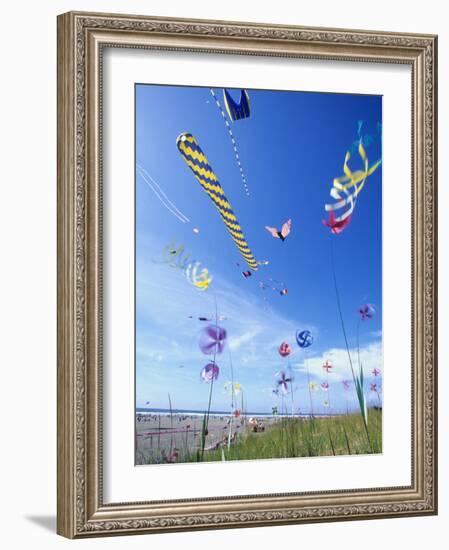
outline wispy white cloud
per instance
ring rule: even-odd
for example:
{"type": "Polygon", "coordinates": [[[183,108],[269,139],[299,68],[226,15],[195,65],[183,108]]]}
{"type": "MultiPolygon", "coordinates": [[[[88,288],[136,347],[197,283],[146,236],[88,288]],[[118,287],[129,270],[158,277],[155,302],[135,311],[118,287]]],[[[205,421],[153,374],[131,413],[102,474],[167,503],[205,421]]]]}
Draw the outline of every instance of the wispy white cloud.
{"type": "MultiPolygon", "coordinates": [[[[220,382],[229,379],[229,352],[231,353],[235,379],[242,383],[245,394],[252,404],[277,402],[271,393],[275,383],[275,373],[290,364],[296,373],[296,401],[304,406],[308,403],[307,378],[307,366],[312,378],[320,382],[327,378],[322,366],[327,359],[335,365],[328,381],[332,386],[344,379],[352,380],[346,349],[331,348],[321,353],[314,352],[314,346],[308,350],[307,363],[305,351],[298,348],[294,343],[296,329],[307,325],[317,338],[319,330],[306,319],[290,318],[267,306],[262,297],[245,292],[243,288],[216,274],[210,289],[206,292],[199,292],[187,282],[182,270],[139,257],[137,277],[137,360],[138,379],[137,396],[142,395],[141,400],[151,395],[153,402],[165,403],[167,386],[175,402],[181,404],[185,402],[200,403],[207,399],[207,387],[199,382],[199,372],[209,358],[201,354],[198,345],[199,331],[208,324],[198,321],[199,316],[214,318],[217,303],[218,314],[227,318],[221,324],[228,332],[227,347],[223,355],[216,359],[221,369],[220,382]],[[292,346],[293,351],[288,360],[280,357],[278,353],[279,344],[286,339],[292,346]]],[[[382,368],[382,342],[377,336],[369,335],[377,340],[360,348],[360,355],[367,377],[374,367],[382,368]]],[[[226,399],[217,387],[215,407],[225,406],[226,399]]],[[[355,367],[357,363],[357,349],[350,349],[355,367]]],[[[339,402],[333,391],[333,403],[339,402]]],[[[150,249],[155,250],[154,244],[150,249]]]]}
{"type": "Polygon", "coordinates": [[[260,328],[256,328],[258,329],[253,329],[243,333],[239,337],[233,338],[229,345],[230,349],[234,351],[239,349],[244,344],[250,342],[260,334],[261,330],[260,328]]]}
{"type": "Polygon", "coordinates": [[[198,360],[198,349],[197,342],[199,330],[206,325],[197,321],[197,316],[215,317],[215,300],[219,314],[227,318],[222,324],[228,332],[228,348],[232,353],[233,359],[241,368],[279,368],[279,357],[276,350],[280,342],[289,337],[293,340],[297,326],[301,326],[301,320],[287,318],[272,309],[268,310],[264,300],[242,291],[242,289],[221,277],[217,277],[208,292],[199,292],[187,282],[182,270],[163,264],[145,262],[140,260],[137,276],[138,356],[151,361],[155,357],[168,355],[175,361],[191,361],[198,360]],[[268,353],[271,347],[275,353],[268,353]]]}
{"type": "MultiPolygon", "coordinates": [[[[343,348],[332,348],[322,353],[308,357],[303,356],[302,360],[294,364],[294,369],[298,372],[307,373],[307,368],[312,376],[320,380],[327,380],[327,374],[323,366],[326,361],[330,361],[334,367],[329,375],[329,382],[339,382],[346,379],[352,380],[352,375],[347,350],[343,348]]],[[[383,370],[383,354],[381,341],[376,341],[360,349],[360,360],[366,377],[370,376],[373,369],[376,368],[383,370]]],[[[358,373],[358,354],[357,349],[352,348],[350,353],[354,370],[358,373]]]]}

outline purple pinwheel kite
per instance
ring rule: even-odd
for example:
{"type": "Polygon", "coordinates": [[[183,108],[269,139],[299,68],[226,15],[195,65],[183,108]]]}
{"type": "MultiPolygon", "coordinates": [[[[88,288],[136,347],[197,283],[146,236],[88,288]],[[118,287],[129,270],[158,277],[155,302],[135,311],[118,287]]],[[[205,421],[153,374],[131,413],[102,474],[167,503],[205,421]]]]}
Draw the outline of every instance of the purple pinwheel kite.
{"type": "Polygon", "coordinates": [[[219,354],[223,352],[226,338],[227,334],[225,329],[216,325],[209,325],[202,330],[200,334],[199,342],[199,346],[202,352],[207,355],[211,355],[215,353],[219,354]]]}
{"type": "Polygon", "coordinates": [[[289,385],[289,384],[293,382],[293,378],[292,376],[288,377],[284,371],[282,371],[278,373],[279,375],[279,379],[277,380],[277,384],[281,389],[281,390],[284,394],[288,393],[289,385]]]}
{"type": "Polygon", "coordinates": [[[200,375],[201,379],[206,382],[209,382],[217,379],[219,375],[219,368],[214,362],[208,364],[201,370],[200,375]]]}
{"type": "Polygon", "coordinates": [[[371,304],[365,304],[359,308],[359,314],[362,320],[371,319],[373,318],[376,312],[376,311],[375,307],[371,304]]]}

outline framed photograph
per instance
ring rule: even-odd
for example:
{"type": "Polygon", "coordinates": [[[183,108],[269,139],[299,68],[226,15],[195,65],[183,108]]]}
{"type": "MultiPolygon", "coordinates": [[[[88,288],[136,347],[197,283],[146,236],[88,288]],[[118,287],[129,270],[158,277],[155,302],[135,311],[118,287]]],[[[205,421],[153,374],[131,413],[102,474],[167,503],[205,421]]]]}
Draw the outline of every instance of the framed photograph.
{"type": "Polygon", "coordinates": [[[436,364],[437,342],[436,198],[437,36],[70,12],[58,17],[58,533],[71,538],[95,536],[437,514],[436,364]]]}

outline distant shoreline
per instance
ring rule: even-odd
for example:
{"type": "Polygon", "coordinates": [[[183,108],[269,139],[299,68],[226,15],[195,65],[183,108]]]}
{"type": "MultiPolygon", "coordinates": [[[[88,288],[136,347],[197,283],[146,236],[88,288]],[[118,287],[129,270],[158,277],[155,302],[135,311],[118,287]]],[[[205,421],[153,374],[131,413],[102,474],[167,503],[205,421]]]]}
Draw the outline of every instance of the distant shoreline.
{"type": "MultiPolygon", "coordinates": [[[[203,417],[206,411],[183,409],[172,409],[152,408],[137,407],[135,412],[136,416],[143,415],[171,415],[175,416],[182,415],[203,417]]],[[[257,412],[249,411],[244,413],[244,417],[262,417],[266,418],[285,417],[292,417],[290,413],[279,414],[273,415],[272,413],[264,412],[257,412]]],[[[347,413],[336,412],[326,413],[317,413],[313,412],[313,417],[328,417],[343,416],[347,413]]],[[[223,411],[214,411],[210,410],[209,416],[220,417],[231,416],[231,410],[223,411]]],[[[312,413],[301,413],[303,412],[292,415],[297,418],[309,418],[312,413]]]]}

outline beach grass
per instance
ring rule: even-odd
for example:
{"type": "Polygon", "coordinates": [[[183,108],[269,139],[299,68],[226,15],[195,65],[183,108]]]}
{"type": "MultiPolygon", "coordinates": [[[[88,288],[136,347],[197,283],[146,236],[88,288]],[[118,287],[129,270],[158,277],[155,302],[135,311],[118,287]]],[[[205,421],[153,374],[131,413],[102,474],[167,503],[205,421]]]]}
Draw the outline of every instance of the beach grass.
{"type": "Polygon", "coordinates": [[[314,418],[286,416],[270,417],[264,420],[265,431],[253,432],[246,419],[241,419],[241,423],[235,425],[231,445],[229,438],[229,426],[225,422],[225,418],[210,417],[209,421],[211,432],[203,442],[204,421],[188,418],[183,422],[179,422],[176,415],[167,415],[163,417],[153,421],[153,428],[147,427],[152,435],[143,434],[136,449],[136,464],[160,464],[168,461],[172,451],[176,451],[176,458],[172,461],[177,463],[240,460],[253,460],[283,458],[313,457],[372,454],[382,452],[382,409],[372,407],[368,412],[368,421],[369,441],[362,415],[358,412],[348,414],[314,418]],[[173,422],[175,418],[176,428],[173,434],[173,422]]]}
{"type": "MultiPolygon", "coordinates": [[[[225,460],[248,460],[343,455],[382,453],[382,411],[370,408],[368,416],[368,427],[372,449],[367,440],[364,422],[360,414],[311,419],[295,418],[280,418],[263,433],[250,433],[241,436],[229,449],[224,450],[225,460]]],[[[203,461],[223,461],[223,454],[221,449],[205,453],[203,461]]],[[[196,461],[196,457],[192,456],[191,461],[196,461]]]]}

